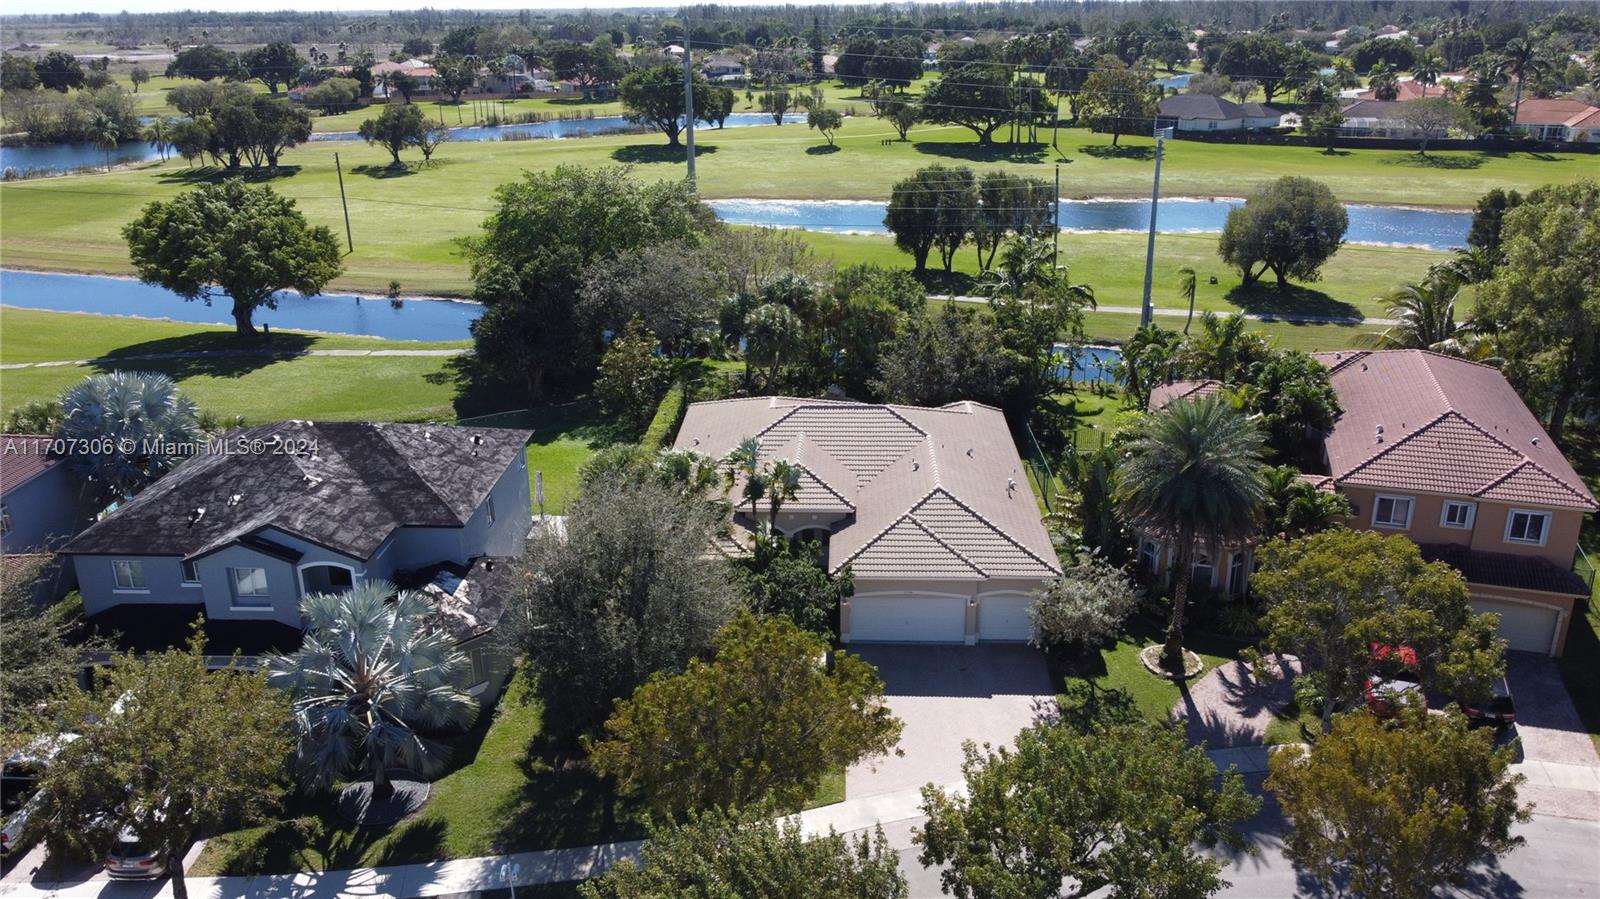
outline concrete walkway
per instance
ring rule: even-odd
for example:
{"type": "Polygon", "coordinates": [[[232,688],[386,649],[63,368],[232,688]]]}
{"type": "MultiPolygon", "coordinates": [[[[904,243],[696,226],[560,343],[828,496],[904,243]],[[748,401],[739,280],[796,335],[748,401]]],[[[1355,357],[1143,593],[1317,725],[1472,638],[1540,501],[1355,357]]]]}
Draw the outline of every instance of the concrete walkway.
{"type": "Polygon", "coordinates": [[[410,349],[324,349],[278,350],[264,347],[259,349],[247,349],[157,353],[98,357],[86,359],[0,364],[0,370],[81,366],[119,363],[123,362],[170,359],[194,359],[244,357],[289,359],[310,356],[333,357],[450,357],[472,353],[472,348],[410,349]]]}

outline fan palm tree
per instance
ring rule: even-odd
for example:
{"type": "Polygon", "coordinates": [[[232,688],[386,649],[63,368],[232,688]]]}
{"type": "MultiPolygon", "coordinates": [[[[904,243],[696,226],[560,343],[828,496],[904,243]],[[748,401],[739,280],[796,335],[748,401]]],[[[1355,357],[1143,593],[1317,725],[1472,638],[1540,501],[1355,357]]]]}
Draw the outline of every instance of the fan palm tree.
{"type": "Polygon", "coordinates": [[[1376,100],[1394,101],[1398,95],[1398,73],[1385,62],[1379,61],[1373,65],[1369,72],[1368,85],[1372,90],[1376,100]]]}
{"type": "Polygon", "coordinates": [[[1188,313],[1183,331],[1187,336],[1193,319],[1197,288],[1197,278],[1195,270],[1189,266],[1179,268],[1180,279],[1179,284],[1180,297],[1186,300],[1188,305],[1188,313]]]}
{"type": "Polygon", "coordinates": [[[448,760],[445,750],[418,732],[470,727],[479,709],[474,699],[458,686],[470,670],[470,662],[449,637],[427,626],[432,607],[420,593],[400,591],[385,581],[365,581],[345,592],[311,594],[302,599],[301,610],[308,623],[302,647],[293,653],[268,655],[265,662],[269,683],[291,694],[298,742],[296,755],[303,781],[309,789],[321,790],[364,768],[372,778],[374,796],[381,798],[394,791],[386,772],[398,766],[430,774],[448,760]]]}
{"type": "Polygon", "coordinates": [[[196,404],[178,390],[176,383],[165,374],[127,371],[115,371],[89,377],[63,393],[60,398],[61,423],[57,435],[89,450],[68,455],[68,464],[83,480],[87,499],[102,501],[126,498],[161,476],[187,457],[186,447],[204,438],[196,404]]]}
{"type": "Polygon", "coordinates": [[[1263,458],[1265,450],[1264,436],[1257,425],[1220,396],[1209,396],[1196,401],[1179,400],[1144,418],[1116,471],[1114,497],[1120,515],[1134,528],[1171,543],[1174,549],[1173,604],[1163,657],[1170,670],[1183,671],[1183,628],[1192,564],[1197,546],[1213,554],[1220,547],[1245,540],[1256,534],[1260,509],[1266,495],[1263,458]]]}
{"type": "Polygon", "coordinates": [[[1553,67],[1548,59],[1544,58],[1534,44],[1523,38],[1513,38],[1506,46],[1499,56],[1496,68],[1502,76],[1515,78],[1516,83],[1512,114],[1513,125],[1519,113],[1524,84],[1528,78],[1546,75],[1553,67]]]}
{"type": "Polygon", "coordinates": [[[783,503],[796,497],[805,470],[803,466],[781,458],[773,463],[767,473],[768,481],[767,495],[770,506],[771,521],[775,524],[781,507],[783,503]]]}
{"type": "Polygon", "coordinates": [[[1431,52],[1423,52],[1410,70],[1413,80],[1422,87],[1422,96],[1426,99],[1428,87],[1437,85],[1443,72],[1443,64],[1441,59],[1431,52]]]}

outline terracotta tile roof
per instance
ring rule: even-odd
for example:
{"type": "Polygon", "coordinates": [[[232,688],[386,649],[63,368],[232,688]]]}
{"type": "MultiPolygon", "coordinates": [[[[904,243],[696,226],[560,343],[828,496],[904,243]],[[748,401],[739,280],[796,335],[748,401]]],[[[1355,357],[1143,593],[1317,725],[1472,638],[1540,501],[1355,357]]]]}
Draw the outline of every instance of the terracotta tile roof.
{"type": "Polygon", "coordinates": [[[1390,350],[1315,354],[1331,370],[1332,382],[1344,410],[1325,442],[1330,472],[1336,483],[1478,497],[1495,501],[1588,510],[1600,508],[1585,484],[1496,368],[1421,350],[1390,350]]]}
{"type": "Polygon", "coordinates": [[[831,508],[844,514],[830,538],[830,565],[836,572],[848,563],[858,576],[927,579],[1052,576],[1060,570],[1018,454],[1000,410],[974,403],[958,403],[939,408],[860,404],[776,397],[761,397],[691,404],[674,445],[721,459],[747,436],[761,440],[764,459],[788,458],[806,467],[810,476],[786,509],[831,508]]]}
{"type": "MultiPolygon", "coordinates": [[[[1430,86],[1426,88],[1414,80],[1403,80],[1398,82],[1398,92],[1393,102],[1403,102],[1424,98],[1426,89],[1426,96],[1430,98],[1445,97],[1444,89],[1437,85],[1430,86]]],[[[1375,89],[1369,89],[1360,92],[1355,95],[1358,99],[1371,100],[1377,99],[1375,89]]]]}
{"type": "Polygon", "coordinates": [[[1563,125],[1572,126],[1589,118],[1600,112],[1597,108],[1577,100],[1553,98],[1549,99],[1530,98],[1523,100],[1516,114],[1516,124],[1549,125],[1563,125]]]}
{"type": "Polygon", "coordinates": [[[45,471],[61,463],[60,459],[48,456],[41,448],[47,449],[51,437],[43,435],[15,434],[0,435],[0,495],[21,486],[45,471]]]}
{"type": "Polygon", "coordinates": [[[1222,388],[1221,381],[1209,380],[1183,380],[1164,383],[1153,388],[1147,405],[1148,411],[1159,411],[1175,400],[1195,400],[1218,393],[1222,388]]]}
{"type": "Polygon", "coordinates": [[[1330,493],[1336,492],[1333,478],[1325,475],[1303,473],[1296,476],[1297,478],[1310,484],[1319,491],[1330,493]]]}
{"type": "Polygon", "coordinates": [[[1579,575],[1542,557],[1477,551],[1456,544],[1419,545],[1420,554],[1429,561],[1443,562],[1458,570],[1469,584],[1496,586],[1569,595],[1588,596],[1591,590],[1579,575]]]}

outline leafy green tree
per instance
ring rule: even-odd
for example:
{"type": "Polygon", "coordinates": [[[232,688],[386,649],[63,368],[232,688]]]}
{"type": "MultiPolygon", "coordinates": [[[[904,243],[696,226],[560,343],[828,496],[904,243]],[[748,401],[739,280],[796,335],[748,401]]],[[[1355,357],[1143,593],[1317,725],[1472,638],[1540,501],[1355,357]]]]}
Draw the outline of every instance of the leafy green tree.
{"type": "Polygon", "coordinates": [[[1399,72],[1385,62],[1381,60],[1373,65],[1369,73],[1368,84],[1373,93],[1375,99],[1382,101],[1394,101],[1398,98],[1399,90],[1399,72]]]}
{"type": "Polygon", "coordinates": [[[1264,102],[1270,104],[1286,78],[1290,50],[1281,38],[1256,31],[1256,33],[1229,36],[1215,67],[1216,72],[1234,79],[1249,79],[1257,82],[1264,93],[1264,102]]]}
{"type": "Polygon", "coordinates": [[[1240,270],[1245,286],[1253,284],[1269,269],[1276,275],[1279,288],[1285,287],[1288,279],[1317,281],[1321,267],[1342,245],[1348,222],[1346,211],[1324,184],[1304,177],[1286,176],[1257,189],[1242,206],[1229,212],[1217,249],[1224,261],[1240,270]]]}
{"type": "Polygon", "coordinates": [[[1327,153],[1331,154],[1340,131],[1344,126],[1344,115],[1335,103],[1327,103],[1302,116],[1301,131],[1307,135],[1325,143],[1327,153]]]}
{"type": "Polygon", "coordinates": [[[1576,398],[1594,380],[1596,348],[1600,343],[1600,182],[1586,179],[1569,184],[1545,186],[1531,193],[1521,205],[1505,214],[1501,237],[1505,256],[1493,279],[1477,287],[1478,303],[1473,322],[1494,333],[1510,378],[1534,407],[1544,412],[1551,438],[1562,441],[1566,420],[1576,398]]]}
{"type": "Polygon", "coordinates": [[[1265,604],[1263,649],[1298,656],[1305,672],[1314,672],[1322,688],[1321,716],[1324,734],[1330,730],[1335,712],[1359,702],[1368,677],[1378,670],[1373,645],[1408,646],[1417,653],[1419,675],[1426,687],[1464,698],[1487,699],[1492,681],[1503,675],[1505,641],[1496,634],[1497,615],[1473,615],[1467,585],[1458,572],[1441,562],[1424,562],[1415,544],[1401,536],[1386,538],[1372,531],[1351,531],[1339,528],[1288,541],[1273,540],[1258,553],[1263,567],[1252,577],[1252,593],[1265,604]]]}
{"type": "Polygon", "coordinates": [[[343,271],[339,246],[328,226],[310,226],[291,200],[280,196],[268,186],[252,187],[234,179],[182,193],[170,200],[151,203],[121,231],[128,242],[133,265],[141,280],[170,290],[186,300],[204,300],[209,306],[214,288],[233,300],[232,312],[239,336],[255,336],[253,314],[258,307],[277,308],[277,292],[291,288],[306,296],[316,296],[327,283],[343,271]]]}
{"type": "Polygon", "coordinates": [[[853,578],[848,567],[836,577],[830,577],[824,567],[820,545],[809,541],[794,541],[782,536],[757,534],[751,554],[734,560],[733,564],[750,606],[759,616],[783,615],[806,631],[830,639],[835,635],[834,623],[840,604],[853,594],[853,578]]]}
{"type": "Polygon", "coordinates": [[[0,630],[0,733],[15,734],[42,731],[49,699],[63,691],[72,689],[83,653],[107,648],[103,640],[83,645],[73,639],[81,624],[81,602],[62,601],[41,608],[38,599],[44,583],[54,579],[54,558],[43,555],[10,557],[0,575],[0,619],[7,623],[0,630]]]}
{"type": "Polygon", "coordinates": [[[625,422],[632,430],[639,430],[649,423],[666,388],[670,372],[670,363],[657,355],[658,339],[635,317],[612,341],[602,357],[595,392],[605,410],[625,422]]]}
{"type": "Polygon", "coordinates": [[[1502,237],[1503,224],[1506,213],[1523,203],[1523,196],[1516,190],[1508,191],[1493,187],[1479,199],[1475,205],[1467,240],[1469,246],[1482,249],[1490,253],[1497,263],[1503,254],[1502,237]]]}
{"type": "Polygon", "coordinates": [[[333,77],[326,80],[307,91],[304,100],[306,106],[322,110],[326,115],[343,111],[355,105],[361,95],[359,82],[352,78],[333,77]]]}
{"type": "Polygon", "coordinates": [[[324,790],[359,773],[371,778],[375,798],[393,794],[389,771],[399,766],[427,775],[437,773],[448,758],[447,749],[423,738],[422,734],[464,729],[475,720],[479,706],[463,689],[470,673],[470,661],[449,636],[429,624],[434,608],[419,592],[397,591],[389,582],[367,580],[342,593],[313,593],[301,599],[301,611],[308,623],[302,646],[292,654],[271,654],[264,659],[268,683],[292,698],[297,745],[294,756],[302,782],[311,790],[324,790]]]}
{"type": "Polygon", "coordinates": [[[1251,368],[1249,383],[1243,389],[1245,410],[1259,417],[1258,423],[1266,435],[1269,452],[1277,459],[1296,459],[1303,455],[1314,433],[1330,431],[1342,410],[1336,393],[1332,387],[1328,368],[1306,353],[1292,350],[1272,353],[1267,359],[1251,368]]]}
{"type": "Polygon", "coordinates": [[[397,168],[403,165],[399,155],[403,149],[420,144],[427,122],[421,109],[408,104],[398,105],[385,105],[379,115],[362,121],[358,129],[359,136],[370,144],[382,145],[392,156],[391,166],[397,168]]]}
{"type": "Polygon", "coordinates": [[[692,659],[682,673],[656,676],[619,704],[605,726],[605,739],[588,744],[590,760],[600,774],[616,776],[624,794],[640,796],[655,812],[669,817],[716,808],[736,808],[770,800],[781,811],[797,811],[828,773],[893,749],[902,728],[884,702],[883,684],[873,666],[847,653],[836,653],[830,665],[821,664],[829,645],[782,616],[760,619],[744,612],[728,623],[714,640],[715,656],[708,662],[692,659]]]}
{"type": "Polygon", "coordinates": [[[176,77],[193,78],[204,82],[232,77],[240,73],[240,64],[237,55],[211,44],[205,44],[180,49],[166,68],[165,75],[170,78],[176,77]]]}
{"type": "Polygon", "coordinates": [[[118,370],[90,376],[62,393],[59,402],[61,417],[57,435],[87,449],[69,454],[67,464],[81,480],[94,511],[102,510],[108,501],[126,499],[164,475],[188,457],[182,449],[205,436],[198,422],[198,410],[193,400],[181,393],[172,379],[165,374],[118,370]]]}
{"type": "Polygon", "coordinates": [[[283,41],[277,41],[244,52],[239,55],[239,64],[248,78],[260,81],[267,86],[270,94],[277,94],[279,86],[291,84],[306,62],[291,43],[283,41]]]}
{"type": "Polygon", "coordinates": [[[1165,664],[1173,670],[1183,671],[1182,652],[1183,627],[1195,551],[1204,549],[1214,556],[1221,548],[1241,542],[1257,533],[1259,510],[1265,494],[1262,459],[1265,437],[1253,421],[1233,409],[1222,397],[1212,396],[1193,401],[1178,400],[1143,419],[1116,470],[1115,498],[1120,514],[1133,527],[1172,544],[1172,610],[1166,637],[1165,664]]]}
{"type": "Polygon", "coordinates": [[[961,126],[973,131],[981,145],[991,145],[994,131],[1013,120],[1012,75],[1008,68],[996,64],[975,62],[957,65],[947,70],[941,78],[929,85],[923,93],[921,104],[922,116],[927,122],[961,126]]]}
{"type": "Polygon", "coordinates": [[[1118,635],[1125,620],[1135,609],[1140,593],[1124,571],[1098,554],[1084,554],[1060,576],[1035,592],[1029,612],[1035,628],[1034,642],[1041,647],[1069,646],[1080,647],[1095,647],[1118,635]]]}
{"type": "Polygon", "coordinates": [[[834,134],[843,124],[843,115],[838,111],[818,106],[814,106],[807,111],[807,121],[808,129],[814,129],[820,131],[827,140],[830,147],[835,146],[834,139],[834,134]]]}
{"type": "Polygon", "coordinates": [[[899,868],[899,859],[878,827],[873,835],[848,838],[831,831],[825,836],[805,836],[797,820],[777,821],[767,806],[742,811],[691,813],[683,824],[653,828],[641,851],[642,865],[625,858],[603,876],[578,887],[583,899],[677,899],[760,896],[764,899],[907,899],[908,888],[899,868]]]}
{"type": "Polygon", "coordinates": [[[872,382],[874,390],[887,402],[936,406],[968,399],[1002,407],[1026,377],[1027,362],[1005,348],[1002,336],[991,317],[982,315],[974,309],[946,302],[938,312],[909,320],[901,333],[885,345],[880,359],[880,376],[872,382]]]}
{"type": "Polygon", "coordinates": [[[786,86],[777,86],[766,89],[759,95],[759,108],[763,111],[772,115],[774,124],[783,125],[783,118],[791,106],[792,95],[786,86]]]}
{"type": "MultiPolygon", "coordinates": [[[[677,65],[669,63],[632,72],[623,78],[619,86],[619,94],[626,118],[632,123],[647,125],[663,132],[673,147],[680,146],[679,136],[684,126],[682,119],[685,108],[684,81],[681,68],[677,65]]],[[[697,117],[704,107],[703,99],[713,87],[698,72],[692,75],[697,117]]]]}
{"type": "Polygon", "coordinates": [[[1153,323],[1137,330],[1122,347],[1122,360],[1116,365],[1125,390],[1141,409],[1147,405],[1153,387],[1178,377],[1180,351],[1184,344],[1184,336],[1178,332],[1166,330],[1153,323]]]}
{"type": "Polygon", "coordinates": [[[0,58],[0,89],[8,93],[30,91],[40,86],[40,78],[33,62],[30,58],[16,54],[4,53],[0,58]]]}
{"type": "Polygon", "coordinates": [[[1172,360],[1183,377],[1213,379],[1231,386],[1239,385],[1247,381],[1256,367],[1268,361],[1274,354],[1269,341],[1261,333],[1248,330],[1247,323],[1241,316],[1217,314],[1210,310],[1203,310],[1200,317],[1200,329],[1183,340],[1172,360]]]}
{"type": "Polygon", "coordinates": [[[1002,243],[1009,235],[1033,235],[1047,233],[1055,220],[1055,198],[1053,185],[1041,179],[1022,176],[1002,171],[991,171],[983,174],[976,183],[979,207],[972,223],[972,239],[977,251],[980,274],[989,271],[1002,243]]]}
{"type": "Polygon", "coordinates": [[[1526,842],[1510,829],[1529,820],[1529,809],[1518,805],[1516,791],[1524,776],[1511,773],[1514,748],[1496,748],[1488,730],[1469,730],[1462,715],[1436,716],[1415,708],[1402,713],[1400,727],[1360,713],[1341,716],[1329,733],[1307,747],[1288,747],[1271,755],[1268,786],[1292,823],[1284,851],[1297,867],[1326,890],[1348,889],[1352,895],[1426,899],[1446,885],[1465,883],[1471,867],[1487,855],[1502,856],[1526,842]]]}
{"type": "Polygon", "coordinates": [[[1470,123],[1462,109],[1445,97],[1433,97],[1407,102],[1400,107],[1398,119],[1419,138],[1419,156],[1425,157],[1428,144],[1434,139],[1447,137],[1452,130],[1460,130],[1470,123]]]}
{"type": "Polygon", "coordinates": [[[785,366],[796,361],[804,346],[803,321],[781,303],[762,303],[752,310],[745,319],[743,328],[746,340],[747,379],[753,380],[756,373],[764,371],[765,375],[762,379],[762,389],[771,389],[785,366]]]}
{"type": "Polygon", "coordinates": [[[385,99],[390,99],[396,92],[402,97],[404,105],[411,105],[412,94],[418,90],[420,86],[418,79],[408,71],[398,70],[385,73],[381,77],[386,90],[385,99]]]}
{"type": "Polygon", "coordinates": [[[894,234],[896,246],[913,256],[916,273],[925,272],[929,252],[937,245],[946,271],[951,269],[955,252],[971,229],[978,203],[976,183],[970,168],[935,165],[921,169],[893,186],[884,221],[885,226],[894,234]]]}
{"type": "Polygon", "coordinates": [[[557,78],[574,81],[582,90],[584,102],[593,99],[593,91],[597,86],[615,83],[623,77],[624,67],[609,39],[596,39],[593,43],[560,42],[548,52],[557,78]]]}
{"type": "Polygon", "coordinates": [[[53,49],[33,65],[39,84],[44,88],[66,93],[69,89],[85,86],[85,72],[80,62],[72,54],[53,49]]]}
{"type": "Polygon", "coordinates": [[[95,692],[71,691],[57,712],[58,719],[75,721],[79,739],[66,744],[40,779],[40,804],[29,825],[43,827],[51,857],[99,857],[125,826],[165,859],[176,897],[187,897],[182,858],[194,837],[229,826],[252,825],[276,809],[283,794],[283,761],[291,750],[288,703],[261,676],[232,668],[209,672],[202,634],[196,633],[185,650],[171,650],[140,657],[116,655],[95,692]]]}
{"type": "Polygon", "coordinates": [[[561,167],[530,174],[495,189],[495,211],[485,220],[483,233],[468,240],[467,249],[475,283],[474,297],[486,305],[485,314],[472,324],[478,367],[492,378],[519,387],[528,399],[541,399],[550,385],[563,390],[584,386],[598,359],[601,323],[580,315],[579,298],[591,265],[655,244],[679,241],[694,244],[713,227],[715,219],[684,183],[638,183],[626,168],[561,167]]]}
{"type": "Polygon", "coordinates": [[[551,717],[547,726],[557,733],[576,733],[607,719],[616,700],[631,694],[655,672],[675,673],[710,648],[713,636],[738,608],[739,597],[726,566],[706,563],[705,554],[723,519],[714,505],[669,483],[600,477],[586,483],[567,511],[567,538],[535,535],[517,563],[505,626],[526,659],[551,717]]]}
{"type": "Polygon", "coordinates": [[[130,81],[133,85],[135,93],[138,93],[142,85],[148,82],[152,78],[148,70],[139,65],[135,65],[129,72],[130,81]]]}
{"type": "Polygon", "coordinates": [[[462,94],[473,86],[476,81],[476,66],[474,62],[459,57],[439,57],[434,60],[433,64],[437,73],[436,81],[440,88],[449,95],[451,103],[460,103],[462,94]]]}
{"type": "Polygon", "coordinates": [[[584,273],[584,283],[579,300],[579,313],[587,320],[617,332],[637,317],[660,341],[667,352],[688,353],[707,321],[717,316],[717,297],[723,288],[715,269],[717,249],[682,239],[644,246],[592,264],[584,273]]]}
{"type": "Polygon", "coordinates": [[[1085,897],[1110,887],[1114,896],[1210,896],[1228,884],[1220,877],[1224,863],[1199,850],[1196,845],[1219,843],[1239,851],[1248,843],[1236,826],[1260,808],[1237,773],[1219,774],[1202,746],[1188,747],[1181,732],[1115,712],[1132,704],[1122,694],[1067,721],[1032,725],[1017,736],[1016,749],[980,752],[970,740],[964,746],[965,796],[948,796],[933,784],[923,787],[923,809],[929,820],[915,839],[921,846],[921,864],[946,866],[940,877],[945,891],[960,899],[1085,897]]]}
{"type": "Polygon", "coordinates": [[[1146,69],[1128,67],[1114,57],[1101,57],[1085,81],[1078,95],[1076,107],[1080,120],[1095,132],[1113,134],[1112,146],[1116,146],[1122,133],[1149,133],[1149,126],[1158,109],[1158,90],[1149,86],[1153,75],[1146,69]]]}

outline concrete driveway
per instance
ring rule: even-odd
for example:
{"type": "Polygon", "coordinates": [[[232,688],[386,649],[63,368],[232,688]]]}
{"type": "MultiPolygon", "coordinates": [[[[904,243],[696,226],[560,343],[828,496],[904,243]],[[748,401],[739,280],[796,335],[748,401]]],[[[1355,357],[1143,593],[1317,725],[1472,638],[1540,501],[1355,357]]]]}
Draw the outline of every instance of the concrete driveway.
{"type": "Polygon", "coordinates": [[[1571,701],[1554,660],[1525,653],[1509,653],[1507,659],[1507,681],[1515,703],[1517,720],[1516,729],[1521,739],[1523,757],[1532,760],[1572,765],[1600,766],[1600,758],[1571,701]]]}
{"type": "Polygon", "coordinates": [[[902,753],[855,766],[846,773],[846,797],[851,799],[919,787],[926,783],[947,784],[961,780],[962,742],[969,739],[979,744],[1009,745],[1020,730],[1033,722],[1038,711],[1054,709],[1054,693],[1042,654],[1028,646],[999,644],[968,647],[960,646],[864,644],[848,648],[877,667],[885,683],[889,706],[905,725],[899,746],[902,753]]]}

